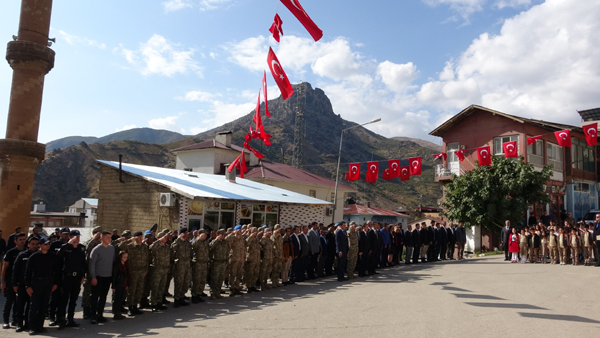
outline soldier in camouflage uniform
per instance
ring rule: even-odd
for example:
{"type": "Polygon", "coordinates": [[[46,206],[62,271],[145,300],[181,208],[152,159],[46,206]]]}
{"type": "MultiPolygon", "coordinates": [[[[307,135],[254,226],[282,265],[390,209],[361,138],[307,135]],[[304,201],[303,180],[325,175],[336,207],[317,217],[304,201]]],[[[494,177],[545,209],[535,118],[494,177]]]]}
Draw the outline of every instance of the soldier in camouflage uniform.
{"type": "Polygon", "coordinates": [[[187,228],[181,228],[177,239],[172,243],[172,249],[175,262],[173,274],[174,278],[174,307],[185,306],[189,305],[185,299],[185,294],[187,293],[190,283],[190,266],[192,255],[192,247],[187,238],[188,233],[187,228]]]}
{"type": "Polygon", "coordinates": [[[274,287],[279,287],[283,285],[279,282],[279,278],[281,275],[283,268],[283,260],[284,262],[283,253],[283,238],[281,235],[281,228],[279,224],[274,226],[273,236],[270,238],[273,242],[273,265],[271,275],[271,280],[274,287]]]}
{"type": "Polygon", "coordinates": [[[133,239],[122,242],[120,246],[121,250],[128,253],[129,276],[127,282],[128,286],[127,293],[128,316],[140,315],[144,313],[138,309],[138,305],[142,298],[146,275],[148,271],[148,264],[150,255],[148,246],[143,243],[143,233],[140,231],[134,233],[133,239]]]}
{"type": "Polygon", "coordinates": [[[267,290],[272,288],[267,285],[267,281],[271,274],[273,265],[273,250],[274,244],[271,239],[272,231],[268,228],[264,230],[264,234],[260,241],[261,253],[260,276],[260,283],[262,291],[267,290]]]}
{"type": "Polygon", "coordinates": [[[249,293],[258,291],[255,286],[259,276],[260,268],[260,245],[257,239],[258,229],[254,226],[251,230],[250,236],[246,240],[246,256],[244,276],[244,281],[246,285],[248,294],[249,293]]]}
{"type": "Polygon", "coordinates": [[[226,240],[228,243],[230,248],[229,263],[229,278],[230,296],[241,295],[243,270],[246,253],[245,241],[242,237],[242,225],[237,225],[234,229],[233,233],[227,235],[226,240]]]}
{"type": "MultiPolygon", "coordinates": [[[[86,319],[91,319],[91,303],[90,301],[92,289],[91,280],[86,276],[83,286],[82,298],[83,318],[86,319]]],[[[94,248],[101,243],[102,229],[99,227],[94,227],[92,231],[93,237],[85,243],[86,251],[86,261],[89,261],[89,257],[92,250],[94,248]]]]}
{"type": "Polygon", "coordinates": [[[347,264],[347,268],[348,278],[351,279],[357,278],[354,273],[356,266],[358,258],[358,233],[356,230],[356,225],[354,222],[350,222],[350,228],[347,234],[348,240],[348,249],[347,264]]]}
{"type": "MultiPolygon", "coordinates": [[[[154,267],[152,264],[151,254],[149,253],[148,258],[148,272],[147,272],[144,284],[144,288],[142,296],[140,303],[140,308],[151,308],[149,301],[151,283],[154,271],[154,267]]],[[[144,231],[144,240],[143,244],[147,246],[148,252],[155,239],[155,234],[150,230],[144,231]]]]}
{"type": "Polygon", "coordinates": [[[175,260],[172,248],[172,245],[174,241],[174,236],[175,238],[177,233],[178,232],[174,231],[173,232],[169,231],[167,234],[168,238],[166,243],[165,244],[169,247],[170,253],[170,266],[169,271],[167,275],[167,279],[165,284],[165,288],[163,300],[163,304],[169,304],[170,302],[166,300],[166,296],[172,297],[172,295],[168,292],[173,278],[173,274],[175,269],[175,260]]]}
{"type": "Polygon", "coordinates": [[[210,286],[211,292],[211,299],[223,298],[220,294],[223,283],[225,277],[230,248],[228,243],[225,239],[226,230],[219,230],[217,238],[210,243],[211,276],[210,286]]]}
{"type": "Polygon", "coordinates": [[[210,249],[206,233],[202,232],[199,236],[194,239],[192,246],[194,253],[194,257],[193,262],[194,266],[194,270],[192,286],[192,303],[197,303],[205,301],[201,297],[201,295],[204,291],[207,279],[209,256],[209,249],[210,249]]]}
{"type": "Polygon", "coordinates": [[[150,247],[151,261],[154,268],[154,272],[152,276],[150,286],[151,294],[150,302],[152,307],[152,311],[156,312],[167,309],[163,304],[165,286],[167,279],[167,275],[170,267],[171,259],[171,248],[167,245],[168,235],[168,231],[164,231],[158,234],[158,240],[153,243],[150,247]]]}

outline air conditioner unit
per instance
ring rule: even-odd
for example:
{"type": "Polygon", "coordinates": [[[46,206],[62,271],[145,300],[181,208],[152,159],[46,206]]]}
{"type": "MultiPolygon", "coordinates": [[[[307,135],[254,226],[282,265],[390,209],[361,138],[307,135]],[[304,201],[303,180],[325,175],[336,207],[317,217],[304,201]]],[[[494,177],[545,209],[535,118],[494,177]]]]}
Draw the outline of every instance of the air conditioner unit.
{"type": "Polygon", "coordinates": [[[325,212],[326,216],[331,216],[332,214],[332,208],[326,207],[326,208],[325,212]]]}
{"type": "Polygon", "coordinates": [[[173,193],[161,193],[160,196],[160,206],[163,207],[174,207],[176,202],[176,195],[173,193]]]}

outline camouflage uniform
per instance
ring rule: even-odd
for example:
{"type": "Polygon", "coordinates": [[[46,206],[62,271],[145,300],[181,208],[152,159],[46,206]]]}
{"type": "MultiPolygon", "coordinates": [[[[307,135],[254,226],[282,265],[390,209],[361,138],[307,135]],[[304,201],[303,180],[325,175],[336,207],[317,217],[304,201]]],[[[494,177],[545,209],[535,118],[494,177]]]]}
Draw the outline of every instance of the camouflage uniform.
{"type": "Polygon", "coordinates": [[[357,277],[354,274],[358,258],[358,233],[355,229],[354,231],[350,229],[347,231],[348,237],[348,249],[347,264],[347,268],[348,278],[352,279],[357,277]]]}
{"type": "Polygon", "coordinates": [[[273,242],[273,266],[271,274],[271,280],[274,286],[278,287],[282,286],[279,282],[279,278],[281,275],[283,268],[283,237],[279,234],[275,233],[271,238],[273,242]]]}
{"type": "Polygon", "coordinates": [[[260,241],[261,260],[260,267],[260,278],[261,290],[271,289],[267,285],[267,281],[271,274],[273,265],[273,248],[274,244],[272,240],[266,236],[263,236],[260,241]]]}
{"type": "Polygon", "coordinates": [[[133,308],[137,306],[141,301],[144,289],[145,279],[148,269],[148,265],[150,254],[148,246],[143,243],[139,244],[134,241],[129,240],[122,243],[121,247],[123,251],[127,252],[129,256],[128,261],[130,272],[127,283],[128,284],[127,295],[127,303],[128,307],[133,308]]]}
{"type": "Polygon", "coordinates": [[[229,258],[229,244],[224,240],[214,239],[210,244],[211,273],[210,290],[211,288],[211,297],[216,298],[221,298],[220,294],[222,285],[225,278],[228,256],[229,258]]]}
{"type": "Polygon", "coordinates": [[[175,262],[173,274],[174,278],[174,296],[175,302],[180,302],[185,300],[185,294],[186,294],[190,284],[190,267],[192,252],[191,244],[187,239],[177,238],[172,245],[172,249],[175,262]]]}
{"type": "Polygon", "coordinates": [[[154,268],[154,272],[152,276],[150,285],[151,295],[150,302],[153,308],[161,307],[164,294],[167,277],[171,261],[171,250],[169,246],[165,244],[164,245],[159,241],[155,241],[150,247],[150,251],[151,261],[154,268]]]}
{"type": "Polygon", "coordinates": [[[194,253],[194,268],[192,292],[192,297],[199,297],[204,291],[205,286],[207,281],[208,265],[209,259],[209,244],[208,240],[202,240],[198,237],[193,241],[192,246],[194,253]]]}
{"type": "MultiPolygon", "coordinates": [[[[83,286],[82,299],[82,307],[85,310],[90,308],[91,304],[90,300],[92,291],[91,279],[89,279],[89,276],[86,276],[83,286]]],[[[85,243],[86,251],[86,261],[89,261],[90,254],[93,248],[94,248],[102,242],[100,240],[96,241],[92,238],[85,243]]]]}
{"type": "Polygon", "coordinates": [[[167,275],[167,279],[165,285],[164,295],[168,295],[168,291],[170,286],[173,279],[175,268],[175,259],[173,250],[172,246],[173,244],[173,240],[169,240],[164,244],[169,248],[170,256],[170,261],[169,270],[167,275]]]}
{"type": "Polygon", "coordinates": [[[246,258],[244,276],[244,281],[248,289],[253,288],[257,281],[259,275],[260,261],[260,245],[257,239],[253,236],[249,236],[246,241],[246,249],[247,247],[246,258]]]}
{"type": "Polygon", "coordinates": [[[230,289],[232,293],[240,293],[243,273],[243,270],[246,253],[245,241],[242,237],[238,238],[234,232],[225,237],[230,247],[229,264],[229,283],[230,289]]]}

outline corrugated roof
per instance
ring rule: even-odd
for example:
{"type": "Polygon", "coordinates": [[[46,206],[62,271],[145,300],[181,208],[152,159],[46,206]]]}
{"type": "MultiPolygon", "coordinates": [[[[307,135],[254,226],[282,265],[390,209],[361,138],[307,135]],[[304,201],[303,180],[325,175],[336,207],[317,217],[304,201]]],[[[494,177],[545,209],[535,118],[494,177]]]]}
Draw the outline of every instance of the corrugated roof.
{"type": "Polygon", "coordinates": [[[213,139],[211,140],[182,147],[171,150],[173,152],[174,152],[205,149],[214,148],[224,149],[228,150],[232,150],[240,152],[244,149],[244,152],[249,153],[249,151],[239,146],[233,144],[229,147],[213,139]]]}
{"type": "MultiPolygon", "coordinates": [[[[167,187],[174,192],[190,198],[204,198],[234,200],[270,202],[321,205],[331,205],[332,203],[290,191],[245,179],[237,178],[235,184],[226,180],[224,175],[215,175],[164,168],[123,163],[122,168],[124,172],[167,187]]],[[[97,160],[101,164],[106,165],[118,170],[119,166],[118,162],[103,161],[97,160]]]]}
{"type": "MultiPolygon", "coordinates": [[[[266,160],[260,160],[258,166],[250,167],[248,172],[244,174],[245,178],[260,178],[277,180],[301,183],[327,187],[331,188],[335,188],[335,181],[330,180],[303,170],[287,165],[266,160]]],[[[350,191],[357,191],[354,189],[339,183],[337,188],[350,191]]],[[[342,172],[339,176],[343,176],[342,172]]]]}
{"type": "Polygon", "coordinates": [[[595,121],[600,120],[600,108],[595,108],[591,109],[585,110],[578,111],[578,112],[584,121],[595,121]]]}
{"type": "Polygon", "coordinates": [[[404,214],[375,207],[368,207],[363,205],[355,204],[350,204],[344,208],[344,215],[365,215],[388,216],[394,216],[409,217],[404,214]]]}

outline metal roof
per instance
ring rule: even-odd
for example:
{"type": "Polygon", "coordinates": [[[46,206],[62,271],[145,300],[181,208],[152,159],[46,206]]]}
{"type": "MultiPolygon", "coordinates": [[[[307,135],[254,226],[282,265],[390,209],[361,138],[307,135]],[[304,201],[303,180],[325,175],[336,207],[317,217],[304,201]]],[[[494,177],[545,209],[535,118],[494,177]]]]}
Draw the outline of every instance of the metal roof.
{"type": "Polygon", "coordinates": [[[408,217],[408,215],[375,207],[368,207],[363,205],[355,204],[351,204],[347,206],[343,210],[344,215],[366,215],[387,216],[391,216],[408,217]]]}
{"type": "MultiPolygon", "coordinates": [[[[129,174],[166,187],[176,193],[192,199],[199,198],[252,201],[320,205],[331,205],[332,203],[290,191],[245,179],[237,178],[235,184],[226,180],[224,175],[215,175],[172,169],[122,163],[122,170],[129,174]]],[[[119,162],[102,161],[98,160],[99,163],[119,170],[119,162]]]]}
{"type": "Polygon", "coordinates": [[[171,150],[171,152],[177,152],[184,151],[197,150],[215,148],[230,150],[241,152],[243,150],[246,154],[251,152],[239,146],[233,144],[229,147],[213,139],[211,140],[182,147],[171,150]]]}
{"type": "Polygon", "coordinates": [[[578,112],[584,121],[595,121],[600,120],[600,108],[595,108],[591,109],[585,110],[578,111],[578,112]]]}

